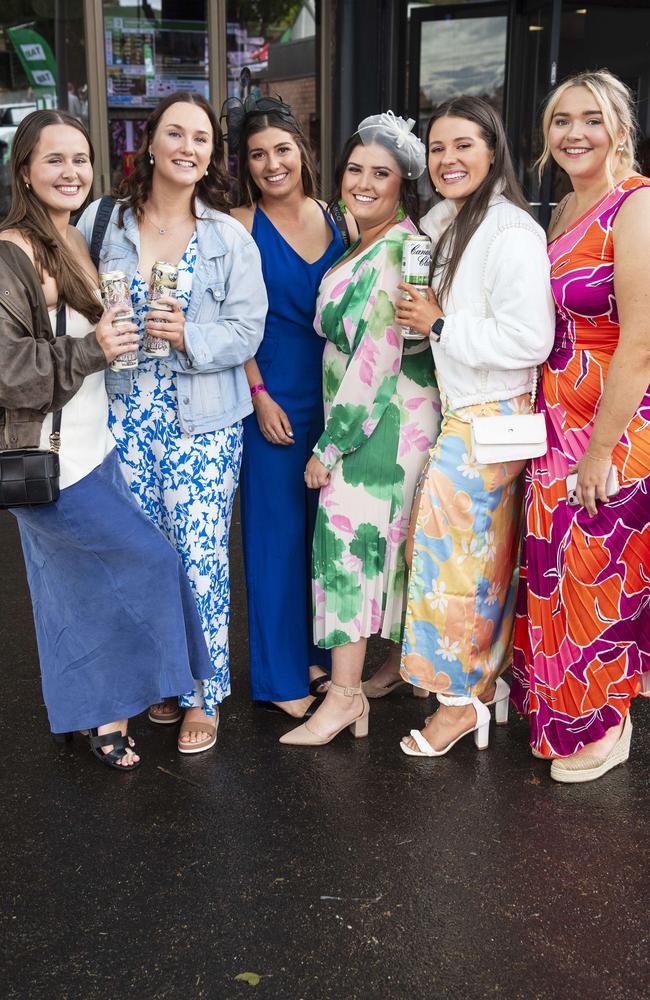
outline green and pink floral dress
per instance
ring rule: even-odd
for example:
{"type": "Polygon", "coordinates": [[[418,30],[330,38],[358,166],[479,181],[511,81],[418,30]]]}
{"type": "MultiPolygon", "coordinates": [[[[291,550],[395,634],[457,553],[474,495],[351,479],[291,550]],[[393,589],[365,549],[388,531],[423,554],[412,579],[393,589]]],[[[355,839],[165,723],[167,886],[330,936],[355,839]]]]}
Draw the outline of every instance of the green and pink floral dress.
{"type": "Polygon", "coordinates": [[[401,641],[406,584],[405,549],[410,513],[417,481],[439,430],[440,404],[429,341],[405,341],[395,318],[395,304],[400,295],[402,245],[407,235],[418,232],[408,218],[393,227],[364,254],[345,261],[325,276],[320,288],[315,321],[316,332],[327,339],[323,359],[323,388],[326,426],[313,452],[332,471],[330,483],[321,490],[313,544],[314,640],[319,647],[332,648],[378,633],[397,642],[401,641]]]}

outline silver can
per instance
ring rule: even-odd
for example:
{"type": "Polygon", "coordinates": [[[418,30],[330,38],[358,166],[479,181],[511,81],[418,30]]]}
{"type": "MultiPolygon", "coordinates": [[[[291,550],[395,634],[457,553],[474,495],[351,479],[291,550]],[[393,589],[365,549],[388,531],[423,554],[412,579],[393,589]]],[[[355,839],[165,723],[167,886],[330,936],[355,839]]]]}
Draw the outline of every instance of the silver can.
{"type": "MultiPolygon", "coordinates": [[[[104,272],[99,275],[99,286],[105,311],[117,305],[123,307],[111,324],[116,328],[125,323],[133,323],[135,315],[130,295],[128,279],[125,273],[120,271],[104,272]]],[[[116,357],[110,364],[111,370],[117,371],[138,368],[137,352],[130,351],[116,357]]]]}
{"type": "MultiPolygon", "coordinates": [[[[166,304],[158,304],[158,300],[165,295],[175,297],[177,288],[178,272],[177,267],[164,261],[156,261],[152,269],[149,289],[148,304],[149,310],[153,309],[172,312],[171,307],[166,304]]],[[[145,331],[143,350],[145,356],[155,358],[164,358],[170,356],[170,342],[145,331]]]]}
{"type": "MultiPolygon", "coordinates": [[[[431,261],[431,242],[429,238],[418,234],[407,236],[403,244],[402,265],[401,269],[402,281],[416,287],[424,299],[428,296],[426,290],[429,285],[429,273],[431,261]]],[[[426,335],[421,334],[408,327],[402,327],[402,336],[408,340],[421,340],[426,339],[426,335]]],[[[403,298],[410,300],[411,296],[407,293],[403,293],[403,298]]]]}

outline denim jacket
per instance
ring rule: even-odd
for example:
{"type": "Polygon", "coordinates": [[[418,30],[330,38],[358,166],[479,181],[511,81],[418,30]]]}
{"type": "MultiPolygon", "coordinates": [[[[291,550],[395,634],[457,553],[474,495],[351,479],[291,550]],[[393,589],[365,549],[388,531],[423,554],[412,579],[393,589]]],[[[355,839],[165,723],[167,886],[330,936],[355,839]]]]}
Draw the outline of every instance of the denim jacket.
{"type": "MultiPolygon", "coordinates": [[[[243,366],[256,352],[262,339],[267,308],[267,299],[258,248],[244,228],[234,219],[197,202],[197,257],[185,327],[185,352],[172,351],[165,362],[177,377],[179,423],[184,434],[197,434],[224,428],[252,412],[250,392],[243,366]]],[[[131,281],[137,269],[140,253],[138,225],[130,209],[125,212],[123,229],[118,228],[116,204],[107,228],[100,255],[99,272],[122,270],[131,281]]],[[[109,369],[106,376],[107,391],[111,394],[130,394],[133,384],[133,373],[129,371],[114,372],[109,369]]],[[[77,225],[89,245],[99,201],[86,208],[77,225]]]]}

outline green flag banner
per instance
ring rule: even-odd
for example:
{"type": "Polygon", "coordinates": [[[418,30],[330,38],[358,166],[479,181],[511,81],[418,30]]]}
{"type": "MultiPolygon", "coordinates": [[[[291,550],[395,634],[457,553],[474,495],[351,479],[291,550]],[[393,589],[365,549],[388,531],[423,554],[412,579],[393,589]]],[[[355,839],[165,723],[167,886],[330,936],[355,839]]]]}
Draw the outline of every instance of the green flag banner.
{"type": "Polygon", "coordinates": [[[39,33],[28,27],[14,27],[6,30],[31,86],[36,89],[56,89],[56,65],[52,51],[48,43],[39,33]]]}

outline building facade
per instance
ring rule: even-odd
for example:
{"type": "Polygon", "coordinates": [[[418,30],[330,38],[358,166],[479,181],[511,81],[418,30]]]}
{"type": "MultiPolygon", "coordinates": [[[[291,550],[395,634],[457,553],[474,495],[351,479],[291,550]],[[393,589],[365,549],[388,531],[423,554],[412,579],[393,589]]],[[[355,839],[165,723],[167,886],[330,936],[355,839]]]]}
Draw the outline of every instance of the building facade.
{"type": "Polygon", "coordinates": [[[432,106],[461,91],[482,95],[498,107],[504,116],[520,179],[542,222],[563,191],[564,180],[550,168],[540,183],[532,166],[540,150],[539,121],[542,99],[554,83],[580,69],[606,66],[630,84],[637,98],[642,140],[650,133],[650,3],[627,0],[451,0],[416,3],[401,0],[4,0],[0,20],[0,215],[7,208],[8,162],[15,125],[34,107],[63,107],[87,122],[96,152],[95,195],[108,191],[131,167],[147,114],[161,97],[182,87],[205,95],[218,110],[228,95],[275,94],[293,106],[311,138],[319,164],[324,193],[329,195],[335,155],[362,116],[390,107],[415,119],[422,135],[432,106]]]}

